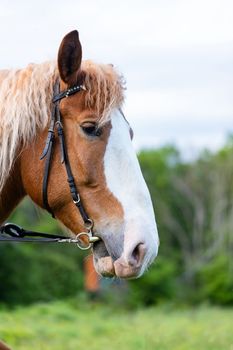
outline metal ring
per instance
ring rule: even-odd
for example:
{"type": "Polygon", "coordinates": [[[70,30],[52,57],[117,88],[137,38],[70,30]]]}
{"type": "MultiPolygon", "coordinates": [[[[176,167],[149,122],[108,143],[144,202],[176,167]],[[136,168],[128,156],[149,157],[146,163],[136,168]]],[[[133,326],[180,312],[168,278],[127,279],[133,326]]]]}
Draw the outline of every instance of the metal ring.
{"type": "Polygon", "coordinates": [[[77,234],[76,239],[81,241],[79,242],[82,242],[82,243],[81,243],[77,243],[77,246],[82,250],[87,250],[91,248],[92,244],[90,241],[90,237],[88,233],[84,232],[80,232],[82,233],[77,234]],[[82,240],[79,238],[83,236],[86,236],[88,239],[88,243],[90,243],[86,246],[85,246],[81,244],[83,243],[82,240]]]}
{"type": "Polygon", "coordinates": [[[88,218],[86,222],[85,221],[84,225],[87,230],[91,230],[93,228],[94,224],[93,220],[89,218],[88,218]]]}

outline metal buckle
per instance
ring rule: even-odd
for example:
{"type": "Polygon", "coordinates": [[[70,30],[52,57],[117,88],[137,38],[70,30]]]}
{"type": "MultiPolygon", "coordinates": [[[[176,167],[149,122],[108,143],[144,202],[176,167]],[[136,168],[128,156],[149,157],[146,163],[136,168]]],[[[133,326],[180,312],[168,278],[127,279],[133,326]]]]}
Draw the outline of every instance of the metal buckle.
{"type": "Polygon", "coordinates": [[[76,206],[76,204],[79,204],[81,199],[80,200],[80,196],[81,195],[77,194],[77,198],[79,199],[75,200],[73,198],[73,202],[76,206]]]}
{"type": "Polygon", "coordinates": [[[59,126],[62,130],[63,128],[63,126],[61,121],[59,120],[57,120],[55,124],[58,129],[59,126]]]}
{"type": "Polygon", "coordinates": [[[89,231],[91,231],[94,225],[94,223],[92,219],[88,218],[86,222],[84,223],[84,227],[89,231]]]}

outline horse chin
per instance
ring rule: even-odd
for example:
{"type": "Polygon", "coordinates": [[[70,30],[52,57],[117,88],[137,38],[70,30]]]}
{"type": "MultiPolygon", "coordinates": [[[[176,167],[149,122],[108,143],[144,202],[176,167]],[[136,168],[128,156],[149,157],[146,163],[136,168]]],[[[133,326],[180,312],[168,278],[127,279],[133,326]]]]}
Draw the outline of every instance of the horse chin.
{"type": "Polygon", "coordinates": [[[105,277],[114,277],[115,273],[114,262],[107,249],[103,241],[102,240],[94,244],[93,249],[94,263],[96,271],[102,276],[105,277]]]}

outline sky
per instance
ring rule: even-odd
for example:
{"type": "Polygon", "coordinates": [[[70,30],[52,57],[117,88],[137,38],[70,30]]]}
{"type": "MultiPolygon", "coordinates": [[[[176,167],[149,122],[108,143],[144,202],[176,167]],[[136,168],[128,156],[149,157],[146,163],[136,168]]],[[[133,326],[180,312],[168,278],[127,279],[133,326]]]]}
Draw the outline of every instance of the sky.
{"type": "Polygon", "coordinates": [[[0,0],[0,44],[1,48],[0,63],[1,68],[23,67],[32,61],[37,63],[56,58],[58,47],[64,35],[74,29],[78,29],[82,43],[84,59],[92,59],[101,63],[113,63],[124,76],[127,84],[126,97],[124,111],[134,130],[134,144],[137,149],[157,147],[169,143],[175,143],[187,157],[196,155],[202,148],[217,149],[223,145],[227,135],[233,131],[233,0],[116,0],[42,0],[38,1],[30,0],[0,0]]]}

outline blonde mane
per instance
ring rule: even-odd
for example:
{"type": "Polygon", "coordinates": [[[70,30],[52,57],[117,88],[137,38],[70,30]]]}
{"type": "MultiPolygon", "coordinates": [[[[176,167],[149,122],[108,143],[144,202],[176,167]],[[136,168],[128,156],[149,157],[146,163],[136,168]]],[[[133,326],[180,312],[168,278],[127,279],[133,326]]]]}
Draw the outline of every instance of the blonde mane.
{"type": "MultiPolygon", "coordinates": [[[[50,118],[51,108],[51,102],[54,83],[58,76],[57,66],[55,62],[46,62],[42,64],[30,64],[25,69],[8,71],[2,71],[3,80],[0,86],[0,193],[3,187],[10,170],[17,156],[17,152],[23,147],[35,138],[37,132],[44,129],[47,125],[50,118]]],[[[115,71],[111,65],[98,65],[91,61],[83,61],[81,69],[84,73],[84,84],[87,90],[85,100],[86,107],[95,110],[99,117],[99,123],[104,124],[109,120],[111,110],[116,107],[120,107],[123,102],[123,78],[115,71]]]]}

